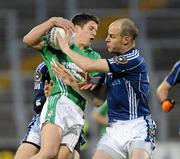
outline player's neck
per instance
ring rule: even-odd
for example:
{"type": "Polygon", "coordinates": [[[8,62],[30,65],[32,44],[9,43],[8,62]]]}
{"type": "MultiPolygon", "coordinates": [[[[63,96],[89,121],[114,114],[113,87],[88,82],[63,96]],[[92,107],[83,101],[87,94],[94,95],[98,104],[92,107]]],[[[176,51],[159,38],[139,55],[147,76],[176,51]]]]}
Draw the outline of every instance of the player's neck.
{"type": "Polygon", "coordinates": [[[122,54],[127,52],[133,48],[135,47],[135,43],[131,44],[133,45],[128,45],[122,48],[119,53],[122,54]]]}
{"type": "Polygon", "coordinates": [[[77,47],[81,50],[83,50],[88,47],[81,43],[76,42],[78,43],[75,43],[77,47]]]}

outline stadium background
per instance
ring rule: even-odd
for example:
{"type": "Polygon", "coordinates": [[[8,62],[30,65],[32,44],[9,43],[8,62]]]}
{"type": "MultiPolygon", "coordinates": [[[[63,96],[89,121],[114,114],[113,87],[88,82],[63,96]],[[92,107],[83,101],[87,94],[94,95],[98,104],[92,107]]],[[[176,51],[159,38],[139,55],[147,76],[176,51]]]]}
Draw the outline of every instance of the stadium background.
{"type": "MultiPolygon", "coordinates": [[[[32,116],[33,71],[42,60],[38,53],[31,49],[27,49],[22,43],[22,37],[33,27],[37,24],[47,19],[52,16],[62,16],[68,18],[77,13],[82,12],[95,14],[101,18],[101,25],[99,29],[97,38],[93,44],[93,48],[101,52],[103,57],[108,57],[104,40],[106,36],[108,25],[115,19],[119,17],[130,17],[136,21],[140,29],[140,33],[137,44],[142,50],[144,56],[147,62],[150,78],[150,107],[154,118],[158,126],[157,137],[157,148],[154,155],[154,159],[179,159],[180,153],[180,138],[178,134],[180,123],[180,96],[178,93],[180,86],[176,86],[170,93],[170,97],[176,100],[176,108],[168,114],[162,112],[155,93],[156,88],[170,70],[175,62],[180,59],[180,0],[90,0],[18,0],[14,1],[10,0],[0,0],[0,52],[1,56],[0,61],[0,159],[9,159],[13,158],[13,154],[17,147],[21,138],[26,131],[26,127],[32,116]]],[[[82,153],[87,159],[91,156],[98,138],[98,126],[87,116],[90,124],[89,133],[89,149],[82,153]]],[[[88,106],[87,115],[93,109],[88,106]]]]}

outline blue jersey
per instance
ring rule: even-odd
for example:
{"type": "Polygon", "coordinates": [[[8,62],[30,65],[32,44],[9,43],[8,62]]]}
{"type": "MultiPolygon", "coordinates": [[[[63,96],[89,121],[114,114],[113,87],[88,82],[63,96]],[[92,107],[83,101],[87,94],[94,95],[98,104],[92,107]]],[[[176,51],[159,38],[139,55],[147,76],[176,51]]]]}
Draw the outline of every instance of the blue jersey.
{"type": "Polygon", "coordinates": [[[114,122],[118,120],[126,120],[135,119],[142,116],[146,116],[150,114],[148,104],[149,82],[147,73],[147,69],[143,58],[139,53],[138,49],[133,48],[127,52],[122,55],[116,56],[112,58],[107,60],[109,66],[110,72],[105,74],[101,74],[101,77],[104,77],[104,82],[108,88],[107,101],[109,108],[108,114],[109,120],[109,122],[114,122]]]}
{"type": "Polygon", "coordinates": [[[46,95],[45,97],[44,90],[45,83],[46,79],[49,83],[50,80],[50,77],[47,66],[43,61],[41,64],[39,64],[36,70],[34,77],[34,96],[33,105],[33,109],[36,113],[40,113],[44,104],[46,100],[46,95]]]}
{"type": "Polygon", "coordinates": [[[173,86],[177,84],[178,83],[180,83],[180,60],[177,62],[176,63],[173,67],[170,73],[165,77],[165,81],[166,81],[171,85],[173,86]]]}

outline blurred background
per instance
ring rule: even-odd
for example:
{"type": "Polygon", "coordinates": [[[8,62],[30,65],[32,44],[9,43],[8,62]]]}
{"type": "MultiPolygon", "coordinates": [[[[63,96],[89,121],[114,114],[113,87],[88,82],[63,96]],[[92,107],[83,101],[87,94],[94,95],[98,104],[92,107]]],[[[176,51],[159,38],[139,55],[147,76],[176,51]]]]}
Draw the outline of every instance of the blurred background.
{"type": "MultiPolygon", "coordinates": [[[[97,38],[93,44],[93,48],[101,53],[102,57],[108,57],[104,40],[107,34],[108,25],[114,20],[121,17],[129,17],[135,20],[140,30],[140,34],[136,45],[141,49],[148,65],[148,69],[150,78],[150,107],[153,117],[156,122],[158,127],[157,134],[157,148],[154,154],[154,159],[180,159],[180,138],[179,134],[180,120],[180,96],[178,93],[180,86],[174,87],[170,93],[170,97],[176,101],[176,108],[168,114],[163,113],[159,103],[155,94],[156,89],[165,76],[170,70],[175,62],[180,59],[180,0],[90,0],[14,0],[0,0],[0,52],[1,56],[0,61],[0,159],[11,159],[27,129],[27,125],[33,114],[32,108],[33,86],[33,79],[35,68],[42,60],[40,54],[31,49],[25,47],[22,43],[22,38],[31,28],[52,16],[62,16],[66,18],[70,18],[77,13],[90,13],[99,16],[101,20],[101,24],[98,33],[97,38]]],[[[99,127],[96,123],[92,121],[90,114],[93,108],[89,105],[86,111],[88,123],[90,123],[86,125],[88,142],[88,148],[84,148],[82,152],[82,159],[88,159],[92,154],[99,137],[99,127]]]]}

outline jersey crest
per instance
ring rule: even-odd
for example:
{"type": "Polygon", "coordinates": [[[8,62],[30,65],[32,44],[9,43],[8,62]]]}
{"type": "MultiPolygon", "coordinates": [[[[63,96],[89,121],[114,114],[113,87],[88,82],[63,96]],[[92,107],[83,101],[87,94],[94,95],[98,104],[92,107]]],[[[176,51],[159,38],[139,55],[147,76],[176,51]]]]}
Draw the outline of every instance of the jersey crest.
{"type": "Polygon", "coordinates": [[[34,82],[40,82],[42,78],[42,72],[41,74],[40,70],[37,70],[35,74],[34,80],[36,81],[34,82]]]}
{"type": "Polygon", "coordinates": [[[126,57],[122,55],[118,56],[116,56],[113,58],[116,63],[119,64],[126,64],[128,61],[126,57]]]}

